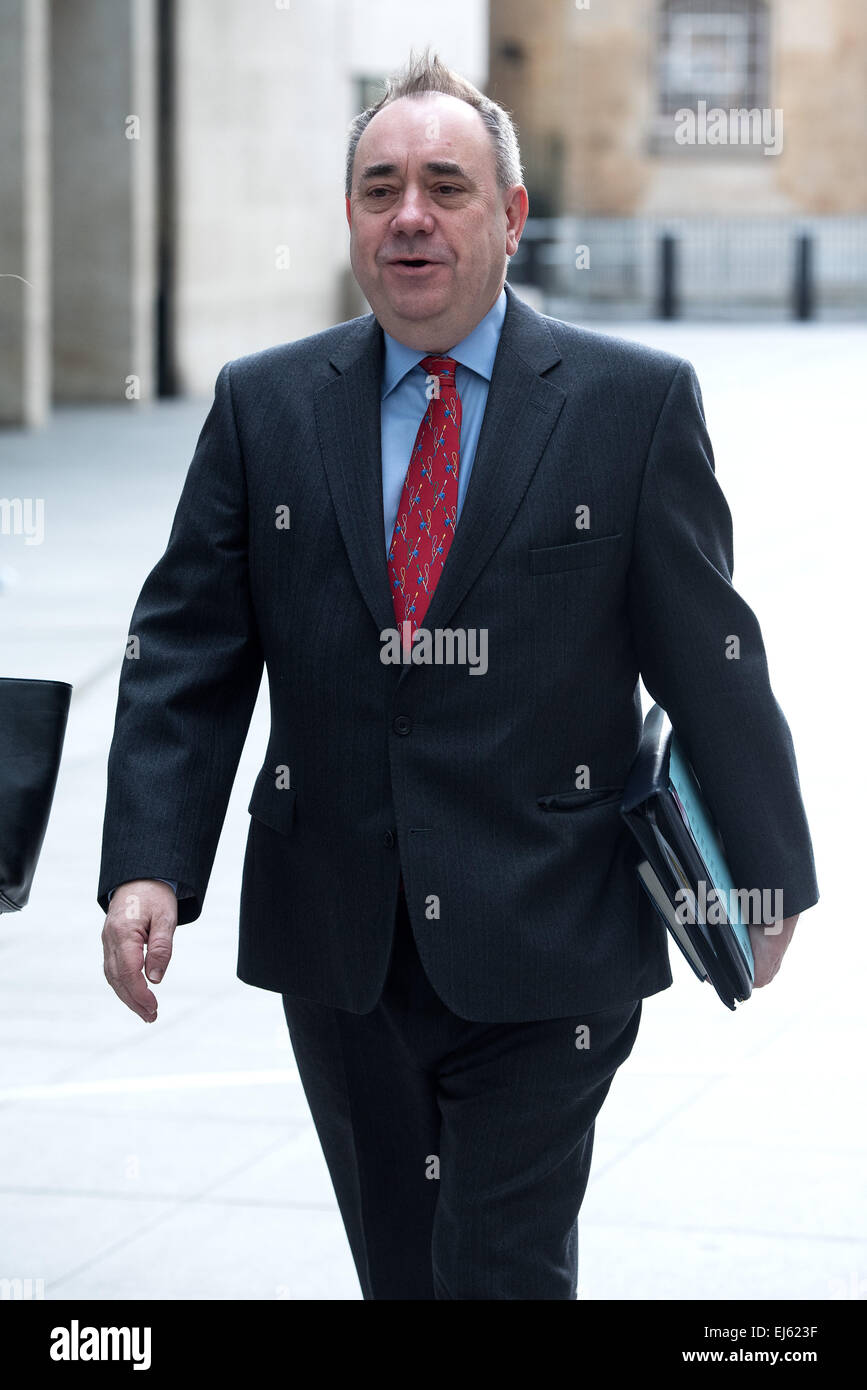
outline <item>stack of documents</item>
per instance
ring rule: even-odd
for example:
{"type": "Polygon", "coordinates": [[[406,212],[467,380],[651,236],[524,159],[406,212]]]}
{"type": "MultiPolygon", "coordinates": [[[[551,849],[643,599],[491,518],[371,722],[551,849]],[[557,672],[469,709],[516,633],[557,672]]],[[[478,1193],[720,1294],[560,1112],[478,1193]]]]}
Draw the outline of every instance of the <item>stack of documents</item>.
{"type": "Polygon", "coordinates": [[[731,1009],[751,995],[754,967],[748,928],[740,919],[740,900],[725,857],[724,848],[693,771],[662,708],[655,704],[646,717],[640,744],[624,790],[621,811],[641,850],[637,870],[644,888],[696,975],[712,984],[721,1000],[731,1009]]]}

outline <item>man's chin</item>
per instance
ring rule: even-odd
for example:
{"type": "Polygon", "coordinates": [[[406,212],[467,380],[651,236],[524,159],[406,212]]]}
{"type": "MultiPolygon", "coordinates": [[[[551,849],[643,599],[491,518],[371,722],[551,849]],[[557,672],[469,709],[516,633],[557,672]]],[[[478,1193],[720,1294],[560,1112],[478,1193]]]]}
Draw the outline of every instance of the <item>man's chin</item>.
{"type": "Polygon", "coordinates": [[[424,286],[409,286],[382,296],[383,307],[387,307],[392,314],[408,321],[427,319],[449,311],[452,306],[452,296],[444,287],[424,286]]]}

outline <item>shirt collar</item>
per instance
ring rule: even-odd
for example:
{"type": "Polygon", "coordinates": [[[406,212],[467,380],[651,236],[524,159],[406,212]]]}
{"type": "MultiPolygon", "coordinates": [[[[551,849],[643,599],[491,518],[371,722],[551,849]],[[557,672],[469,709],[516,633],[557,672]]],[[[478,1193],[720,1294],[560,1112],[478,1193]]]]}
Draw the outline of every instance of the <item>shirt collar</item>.
{"type": "MultiPolygon", "coordinates": [[[[507,297],[504,288],[492,307],[469,334],[446,354],[463,366],[490,380],[507,306],[507,297]]],[[[381,394],[382,401],[396,387],[403,377],[429,354],[406,346],[384,331],[385,355],[381,394]]]]}

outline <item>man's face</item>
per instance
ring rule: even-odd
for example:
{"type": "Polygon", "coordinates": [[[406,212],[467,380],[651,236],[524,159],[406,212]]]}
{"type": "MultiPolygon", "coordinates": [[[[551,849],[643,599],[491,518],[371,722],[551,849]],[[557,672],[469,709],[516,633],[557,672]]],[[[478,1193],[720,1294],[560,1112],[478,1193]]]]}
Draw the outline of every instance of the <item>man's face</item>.
{"type": "Polygon", "coordinates": [[[479,113],[458,98],[435,94],[418,98],[402,98],[378,111],[360,138],[354,161],[352,196],[346,200],[352,270],[383,329],[409,347],[443,353],[462,340],[491,308],[503,286],[507,257],[515,253],[529,208],[522,184],[505,191],[497,187],[492,139],[479,113]]]}

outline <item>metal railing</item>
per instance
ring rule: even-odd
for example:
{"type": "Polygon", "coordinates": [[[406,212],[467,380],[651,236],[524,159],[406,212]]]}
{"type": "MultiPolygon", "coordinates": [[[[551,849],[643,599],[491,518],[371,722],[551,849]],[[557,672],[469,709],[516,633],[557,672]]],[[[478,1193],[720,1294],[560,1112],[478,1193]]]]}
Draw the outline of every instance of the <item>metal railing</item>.
{"type": "Polygon", "coordinates": [[[734,219],[658,218],[615,219],[577,216],[528,220],[519,249],[510,265],[509,278],[515,285],[530,284],[542,293],[547,312],[557,316],[605,319],[668,318],[775,321],[796,318],[847,321],[867,321],[867,217],[734,219]]]}

